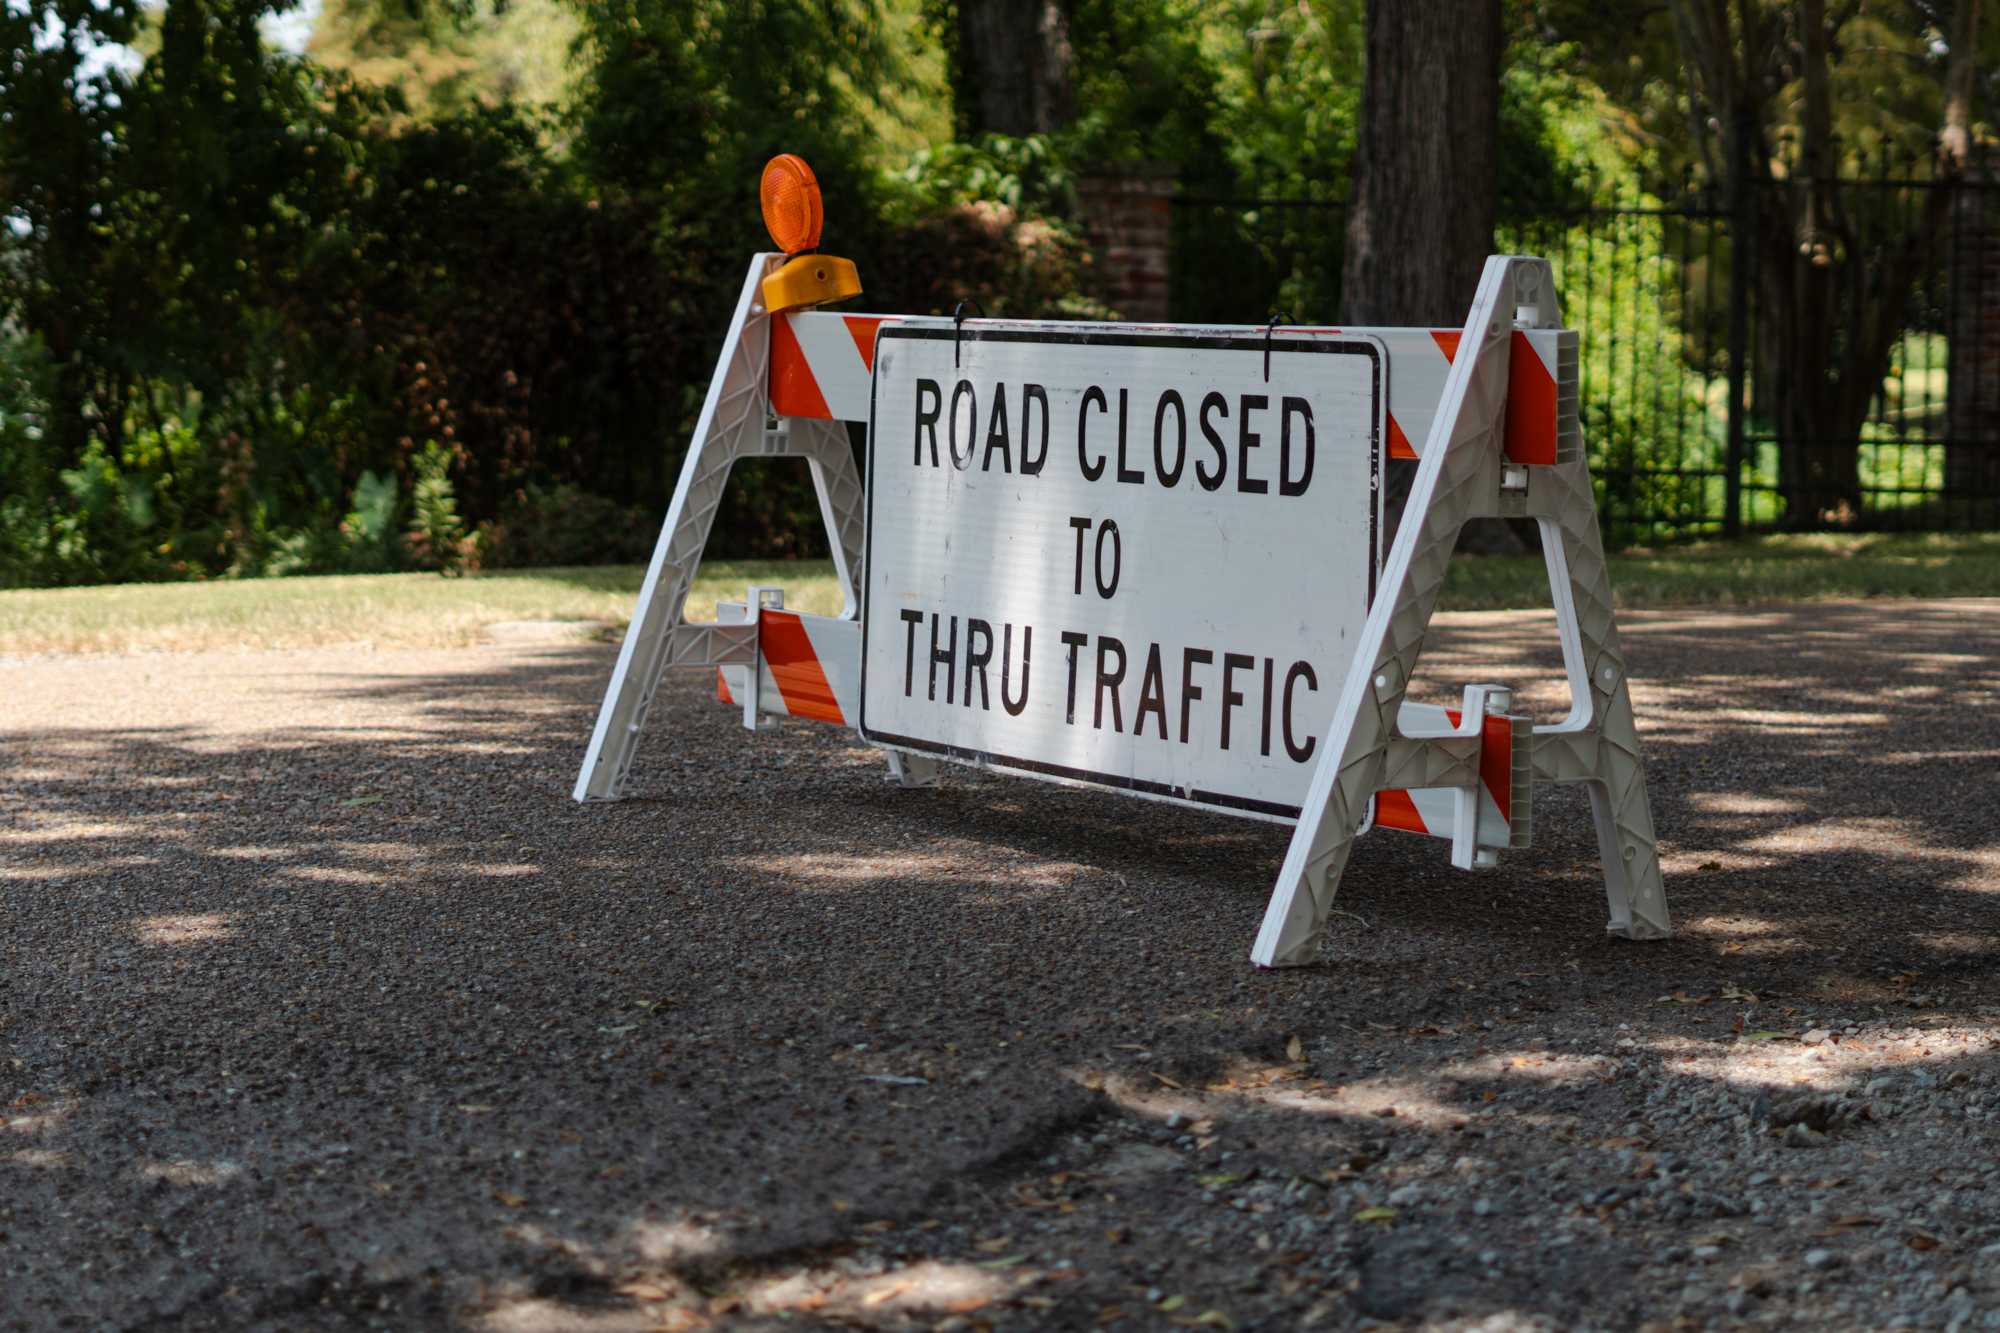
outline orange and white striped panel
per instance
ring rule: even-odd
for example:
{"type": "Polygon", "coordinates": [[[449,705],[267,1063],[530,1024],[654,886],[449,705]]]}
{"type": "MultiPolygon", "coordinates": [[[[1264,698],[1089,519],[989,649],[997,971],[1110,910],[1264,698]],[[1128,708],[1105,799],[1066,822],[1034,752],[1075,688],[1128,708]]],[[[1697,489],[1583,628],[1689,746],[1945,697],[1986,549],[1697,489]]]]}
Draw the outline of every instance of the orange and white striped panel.
{"type": "MultiPolygon", "coordinates": [[[[1513,721],[1505,716],[1487,716],[1483,721],[1476,842],[1477,846],[1507,848],[1511,839],[1513,721]]],[[[1448,788],[1380,791],[1375,798],[1374,821],[1375,825],[1449,839],[1455,823],[1455,790],[1448,788]]],[[[1434,712],[1443,716],[1445,726],[1454,729],[1460,725],[1461,710],[1406,703],[1400,712],[1400,725],[1410,727],[1413,715],[1434,712]]]]}
{"type": "MultiPolygon", "coordinates": [[[[840,725],[850,725],[848,719],[858,713],[860,658],[860,623],[855,621],[764,608],[758,617],[761,666],[759,710],[779,716],[797,716],[840,725]]],[[[748,665],[718,667],[717,696],[725,702],[736,702],[747,683],[748,665]]],[[[723,623],[740,623],[744,615],[741,604],[725,603],[718,608],[723,623]]]]}
{"type": "MultiPolygon", "coordinates": [[[[761,669],[760,711],[776,716],[795,716],[850,727],[858,713],[860,622],[765,608],[759,616],[761,669]]],[[[1487,717],[1482,733],[1481,782],[1476,840],[1480,846],[1507,847],[1510,834],[1512,722],[1504,717],[1487,717]]],[[[1455,822],[1455,802],[1452,788],[1385,791],[1377,794],[1374,822],[1378,825],[1450,840],[1455,822]]],[[[718,667],[717,696],[722,703],[737,705],[747,682],[747,664],[718,667]]],[[[1451,728],[1459,726],[1460,710],[1405,704],[1405,717],[1435,713],[1451,728]]],[[[724,602],[718,609],[724,623],[740,623],[745,613],[742,604],[724,602]]]]}
{"type": "MultiPolygon", "coordinates": [[[[905,320],[949,326],[943,319],[801,311],[782,313],[771,321],[770,395],[773,412],[784,416],[864,422],[869,416],[874,339],[881,324],[905,320]]],[[[1415,459],[1426,441],[1457,349],[1460,331],[1395,328],[1281,328],[1284,333],[1360,333],[1380,338],[1389,352],[1388,454],[1393,458],[1415,459]]],[[[1569,339],[1573,366],[1575,334],[1567,330],[1515,331],[1510,366],[1505,448],[1510,461],[1526,464],[1554,464],[1561,430],[1562,340],[1569,339]]]]}

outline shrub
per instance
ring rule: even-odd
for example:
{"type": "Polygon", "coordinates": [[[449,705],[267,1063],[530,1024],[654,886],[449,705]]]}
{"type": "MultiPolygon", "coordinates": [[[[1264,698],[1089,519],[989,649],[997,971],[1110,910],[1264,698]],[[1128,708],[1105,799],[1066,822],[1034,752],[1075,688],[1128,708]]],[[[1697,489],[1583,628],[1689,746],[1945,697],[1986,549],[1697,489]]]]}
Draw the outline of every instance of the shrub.
{"type": "Polygon", "coordinates": [[[479,563],[494,567],[524,567],[638,562],[648,558],[660,523],[657,514],[645,506],[624,505],[566,483],[550,487],[529,485],[504,506],[499,520],[482,526],[475,537],[479,563]]]}
{"type": "Polygon", "coordinates": [[[456,497],[449,474],[454,457],[432,440],[412,462],[416,477],[412,492],[412,514],[405,540],[413,562],[420,568],[435,569],[448,574],[465,572],[477,564],[475,544],[469,541],[465,526],[457,511],[456,497]]]}

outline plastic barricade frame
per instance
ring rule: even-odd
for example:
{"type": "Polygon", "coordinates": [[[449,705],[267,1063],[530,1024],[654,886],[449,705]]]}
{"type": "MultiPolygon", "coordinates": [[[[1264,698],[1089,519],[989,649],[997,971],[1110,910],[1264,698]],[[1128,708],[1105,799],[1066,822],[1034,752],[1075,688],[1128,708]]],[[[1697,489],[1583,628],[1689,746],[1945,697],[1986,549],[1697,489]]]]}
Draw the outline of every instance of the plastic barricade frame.
{"type": "MultiPolygon", "coordinates": [[[[1489,258],[1463,329],[1283,330],[1377,339],[1389,357],[1387,454],[1416,460],[1415,479],[1328,725],[1251,958],[1262,968],[1313,962],[1355,839],[1373,823],[1448,840],[1454,865],[1471,870],[1531,841],[1534,789],[1545,783],[1584,783],[1589,791],[1613,935],[1661,938],[1671,929],[1632,704],[1577,411],[1578,339],[1564,327],[1549,265],[1531,256],[1489,258]],[[1539,525],[1571,703],[1567,717],[1539,725],[1515,714],[1505,686],[1468,685],[1455,711],[1405,699],[1462,526],[1476,517],[1530,518],[1539,525]]],[[[951,318],[765,311],[759,285],[784,257],[759,254],[751,264],[575,786],[577,801],[620,797],[668,667],[716,670],[720,695],[742,708],[746,728],[772,713],[853,726],[858,722],[865,498],[845,423],[868,420],[877,336],[885,324],[957,328],[951,318]],[[844,605],[832,618],[785,611],[781,590],[756,588],[743,604],[722,603],[716,622],[688,621],[685,607],[731,467],[749,457],[801,457],[810,468],[844,605]]],[[[935,783],[936,758],[885,747],[891,779],[908,788],[935,783]]],[[[1196,332],[1240,338],[1272,330],[1241,326],[1196,332]]],[[[964,321],[992,329],[1010,321],[964,321]]]]}

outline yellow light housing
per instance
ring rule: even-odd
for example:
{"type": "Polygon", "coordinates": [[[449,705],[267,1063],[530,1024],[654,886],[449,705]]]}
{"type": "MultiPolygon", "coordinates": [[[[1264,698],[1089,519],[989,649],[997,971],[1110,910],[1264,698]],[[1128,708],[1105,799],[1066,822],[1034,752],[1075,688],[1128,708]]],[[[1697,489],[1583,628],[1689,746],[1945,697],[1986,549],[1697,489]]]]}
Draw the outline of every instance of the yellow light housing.
{"type": "Polygon", "coordinates": [[[798,255],[764,279],[761,288],[766,310],[773,313],[802,306],[821,304],[857,295],[862,290],[856,267],[851,260],[822,254],[798,255]]]}
{"type": "Polygon", "coordinates": [[[764,222],[775,246],[789,257],[785,264],[764,279],[761,288],[765,309],[771,313],[843,299],[861,293],[857,268],[850,260],[816,253],[823,225],[823,205],[817,180],[807,163],[795,154],[782,154],[768,161],[760,177],[759,196],[764,222]]]}

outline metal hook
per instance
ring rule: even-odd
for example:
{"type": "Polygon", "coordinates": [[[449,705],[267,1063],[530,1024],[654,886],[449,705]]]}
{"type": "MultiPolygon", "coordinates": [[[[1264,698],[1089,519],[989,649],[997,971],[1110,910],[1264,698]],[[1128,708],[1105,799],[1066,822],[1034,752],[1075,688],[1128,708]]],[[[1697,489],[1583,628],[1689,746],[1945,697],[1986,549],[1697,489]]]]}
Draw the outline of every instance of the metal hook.
{"type": "Polygon", "coordinates": [[[960,361],[960,343],[962,335],[962,326],[965,317],[963,313],[967,305],[972,305],[981,317],[986,317],[983,308],[976,300],[968,299],[957,302],[953,310],[954,330],[954,368],[958,368],[960,361]]]}
{"type": "Polygon", "coordinates": [[[1292,323],[1289,313],[1273,313],[1265,328],[1263,354],[1263,380],[1268,383],[1270,376],[1271,337],[1274,330],[1281,322],[1288,325],[1292,323]]]}

